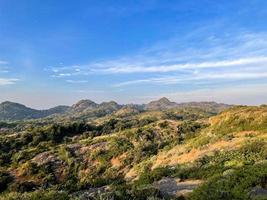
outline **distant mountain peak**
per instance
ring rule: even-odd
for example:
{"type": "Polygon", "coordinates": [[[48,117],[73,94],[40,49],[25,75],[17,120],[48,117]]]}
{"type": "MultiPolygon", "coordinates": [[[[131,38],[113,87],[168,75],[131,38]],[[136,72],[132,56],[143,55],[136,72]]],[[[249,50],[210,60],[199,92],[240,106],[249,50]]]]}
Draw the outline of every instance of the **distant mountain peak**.
{"type": "Polygon", "coordinates": [[[94,109],[98,107],[98,104],[91,100],[87,99],[84,99],[77,102],[77,103],[71,106],[71,108],[72,110],[80,112],[84,110],[90,109],[94,109]]]}
{"type": "Polygon", "coordinates": [[[0,105],[5,106],[15,106],[26,107],[26,106],[22,104],[9,101],[5,101],[0,104],[0,105]]]}
{"type": "Polygon", "coordinates": [[[155,101],[151,101],[151,102],[145,105],[146,109],[151,110],[156,110],[160,109],[158,110],[165,109],[175,107],[178,105],[174,102],[171,102],[170,100],[165,97],[164,97],[160,98],[161,99],[155,101]]]}
{"type": "Polygon", "coordinates": [[[59,106],[46,110],[38,110],[27,107],[25,105],[8,101],[7,101],[0,103],[0,120],[15,120],[30,119],[34,119],[46,117],[55,114],[61,114],[66,112],[67,111],[69,107],[67,106],[59,106]]]}
{"type": "Polygon", "coordinates": [[[120,106],[117,102],[113,101],[108,101],[110,102],[104,102],[99,105],[99,107],[103,109],[107,109],[116,110],[121,108],[121,104],[120,106]]]}
{"type": "Polygon", "coordinates": [[[171,102],[168,98],[164,97],[163,97],[159,99],[158,102],[167,103],[171,103],[171,102]]]}
{"type": "Polygon", "coordinates": [[[93,101],[88,99],[83,99],[79,101],[75,104],[77,105],[82,104],[97,104],[93,101]]]}

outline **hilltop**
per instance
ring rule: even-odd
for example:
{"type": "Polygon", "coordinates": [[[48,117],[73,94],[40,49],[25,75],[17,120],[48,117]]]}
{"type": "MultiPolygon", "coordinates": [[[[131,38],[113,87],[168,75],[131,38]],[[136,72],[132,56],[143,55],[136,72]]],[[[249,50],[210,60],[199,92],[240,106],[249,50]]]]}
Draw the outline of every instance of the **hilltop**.
{"type": "Polygon", "coordinates": [[[17,103],[7,101],[0,104],[0,120],[15,120],[30,119],[34,119],[41,118],[56,114],[62,114],[66,112],[69,108],[68,106],[57,106],[53,108],[45,110],[38,110],[27,107],[24,105],[17,103]]]}

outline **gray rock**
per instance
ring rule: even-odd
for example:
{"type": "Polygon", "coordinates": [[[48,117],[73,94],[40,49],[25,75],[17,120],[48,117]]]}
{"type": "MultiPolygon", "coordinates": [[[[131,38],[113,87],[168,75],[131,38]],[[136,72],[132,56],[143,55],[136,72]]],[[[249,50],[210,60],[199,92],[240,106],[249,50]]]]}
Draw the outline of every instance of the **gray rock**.
{"type": "Polygon", "coordinates": [[[263,200],[265,199],[267,200],[267,190],[260,187],[254,187],[249,193],[249,198],[253,200],[254,199],[259,199],[263,200]]]}

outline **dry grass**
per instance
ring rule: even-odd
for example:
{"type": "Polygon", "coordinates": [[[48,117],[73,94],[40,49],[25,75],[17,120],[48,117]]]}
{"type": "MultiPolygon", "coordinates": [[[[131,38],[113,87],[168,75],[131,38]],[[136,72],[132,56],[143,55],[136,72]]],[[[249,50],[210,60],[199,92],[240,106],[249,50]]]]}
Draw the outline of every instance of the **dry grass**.
{"type": "Polygon", "coordinates": [[[188,151],[189,147],[188,145],[178,145],[176,146],[172,149],[166,152],[162,152],[157,156],[156,160],[153,165],[152,169],[162,166],[174,166],[178,164],[188,163],[193,162],[207,154],[220,150],[221,151],[227,151],[239,148],[245,141],[250,140],[249,136],[248,138],[248,134],[251,136],[256,136],[263,139],[267,139],[267,133],[262,133],[254,131],[243,131],[245,132],[240,132],[233,134],[234,138],[230,140],[222,140],[203,146],[205,147],[197,148],[193,148],[188,151]]]}

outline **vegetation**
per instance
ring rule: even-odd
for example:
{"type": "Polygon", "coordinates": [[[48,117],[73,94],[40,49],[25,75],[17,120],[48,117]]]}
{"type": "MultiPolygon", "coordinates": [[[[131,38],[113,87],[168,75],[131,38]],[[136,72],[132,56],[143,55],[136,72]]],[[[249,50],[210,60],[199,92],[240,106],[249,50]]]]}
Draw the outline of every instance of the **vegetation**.
{"type": "Polygon", "coordinates": [[[187,199],[191,200],[202,199],[265,199],[257,190],[265,191],[267,187],[267,111],[265,106],[257,107],[251,107],[241,106],[230,108],[218,114],[214,108],[214,103],[204,108],[191,104],[191,106],[176,107],[175,103],[163,99],[149,105],[147,110],[141,106],[134,106],[122,107],[113,102],[99,104],[89,101],[82,101],[70,108],[76,110],[67,114],[34,120],[10,121],[0,122],[0,200],[31,199],[43,200],[62,199],[72,200],[83,199],[187,199]],[[179,193],[185,184],[198,183],[193,189],[186,189],[191,193],[179,193]]]}

